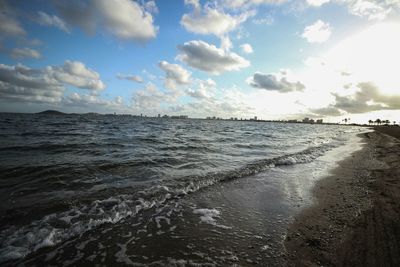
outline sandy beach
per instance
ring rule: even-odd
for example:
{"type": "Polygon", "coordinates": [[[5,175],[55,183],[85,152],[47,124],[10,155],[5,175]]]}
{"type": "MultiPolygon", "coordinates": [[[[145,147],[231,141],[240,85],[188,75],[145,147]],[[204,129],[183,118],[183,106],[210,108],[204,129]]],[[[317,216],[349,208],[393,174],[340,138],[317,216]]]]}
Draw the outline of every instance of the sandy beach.
{"type": "Polygon", "coordinates": [[[363,149],[354,153],[351,157],[340,162],[338,167],[326,178],[317,182],[313,190],[315,198],[315,204],[301,212],[290,225],[285,242],[288,258],[287,266],[400,266],[400,188],[399,184],[400,170],[400,127],[390,126],[375,127],[375,132],[361,134],[365,143],[363,149]]]}

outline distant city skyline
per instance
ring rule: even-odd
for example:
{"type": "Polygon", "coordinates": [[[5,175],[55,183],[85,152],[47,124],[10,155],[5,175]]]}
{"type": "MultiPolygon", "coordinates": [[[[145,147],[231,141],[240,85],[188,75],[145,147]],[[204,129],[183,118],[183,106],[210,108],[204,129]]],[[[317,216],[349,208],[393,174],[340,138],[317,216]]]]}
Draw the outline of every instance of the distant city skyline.
{"type": "Polygon", "coordinates": [[[37,112],[49,109],[71,112],[119,113],[154,116],[162,115],[177,116],[184,114],[191,117],[258,118],[266,120],[321,119],[327,122],[337,122],[349,117],[351,122],[362,123],[378,119],[400,121],[400,50],[400,1],[354,0],[227,0],[205,1],[194,0],[152,1],[111,0],[31,1],[0,1],[0,112],[37,112]]]}

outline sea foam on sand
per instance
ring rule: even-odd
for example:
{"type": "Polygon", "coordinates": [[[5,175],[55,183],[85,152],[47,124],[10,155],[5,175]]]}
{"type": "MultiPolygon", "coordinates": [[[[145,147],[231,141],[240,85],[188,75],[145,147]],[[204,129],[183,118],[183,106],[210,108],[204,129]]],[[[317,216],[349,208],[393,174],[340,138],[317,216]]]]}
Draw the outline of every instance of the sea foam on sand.
{"type": "Polygon", "coordinates": [[[193,212],[194,214],[198,214],[202,216],[200,216],[201,223],[204,223],[212,225],[218,227],[226,229],[230,229],[231,227],[226,226],[217,224],[216,219],[216,218],[220,218],[220,211],[219,211],[216,209],[194,209],[193,212]]]}

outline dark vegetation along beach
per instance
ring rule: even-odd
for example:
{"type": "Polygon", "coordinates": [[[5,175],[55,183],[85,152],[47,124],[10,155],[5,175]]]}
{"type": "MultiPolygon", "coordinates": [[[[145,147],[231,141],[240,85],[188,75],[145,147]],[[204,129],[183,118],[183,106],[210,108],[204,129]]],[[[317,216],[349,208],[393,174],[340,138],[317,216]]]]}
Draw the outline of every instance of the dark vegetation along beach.
{"type": "Polygon", "coordinates": [[[0,114],[1,139],[0,144],[0,264],[4,266],[276,266],[399,266],[399,149],[399,126],[366,127],[339,125],[328,125],[176,119],[140,118],[128,116],[72,115],[47,112],[43,114],[0,114]]]}

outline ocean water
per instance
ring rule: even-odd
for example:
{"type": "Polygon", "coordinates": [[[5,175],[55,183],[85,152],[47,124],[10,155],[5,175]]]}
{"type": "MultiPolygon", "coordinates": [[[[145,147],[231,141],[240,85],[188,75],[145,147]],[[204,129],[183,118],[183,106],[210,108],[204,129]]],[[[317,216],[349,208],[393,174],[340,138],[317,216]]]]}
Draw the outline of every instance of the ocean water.
{"type": "MultiPolygon", "coordinates": [[[[61,262],[65,265],[96,263],[102,265],[170,265],[201,264],[222,265],[234,262],[243,263],[265,259],[263,255],[240,259],[239,251],[227,250],[228,243],[212,236],[234,233],[238,243],[247,242],[245,229],[248,225],[240,226],[240,218],[233,216],[238,210],[236,202],[251,203],[251,195],[261,194],[269,200],[260,205],[264,210],[259,214],[250,207],[244,212],[250,212],[259,224],[274,218],[277,223],[285,213],[287,201],[294,205],[300,200],[280,197],[279,212],[273,194],[282,195],[284,180],[297,179],[300,173],[305,176],[322,168],[324,164],[316,164],[320,158],[333,149],[346,145],[356,134],[366,130],[359,127],[347,126],[273,123],[242,121],[222,121],[178,119],[140,118],[128,116],[7,114],[0,114],[0,264],[61,262]],[[196,245],[203,244],[203,249],[195,249],[196,245]],[[201,238],[202,241],[194,242],[193,238],[201,238]],[[224,224],[224,218],[233,218],[224,224]],[[265,214],[271,214],[271,218],[265,218],[265,214]]],[[[251,238],[258,240],[265,238],[266,228],[260,229],[254,226],[251,238]]],[[[260,245],[260,254],[270,248],[267,242],[260,245]]],[[[269,226],[268,231],[276,231],[269,226]]]]}

